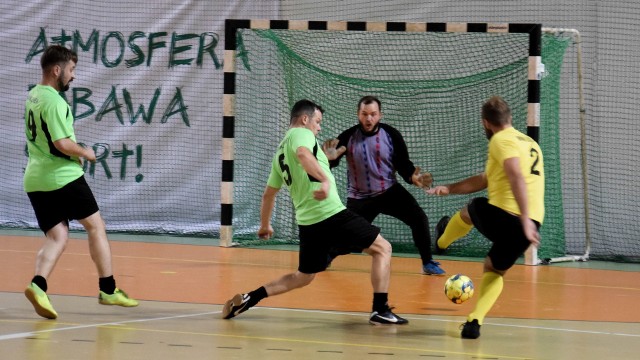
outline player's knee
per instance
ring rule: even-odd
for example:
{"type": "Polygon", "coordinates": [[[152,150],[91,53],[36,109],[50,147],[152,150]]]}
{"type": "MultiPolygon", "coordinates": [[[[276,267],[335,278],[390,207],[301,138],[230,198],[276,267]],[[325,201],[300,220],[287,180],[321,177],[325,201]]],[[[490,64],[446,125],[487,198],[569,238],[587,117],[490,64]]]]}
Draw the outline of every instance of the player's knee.
{"type": "Polygon", "coordinates": [[[460,216],[463,221],[468,224],[472,224],[472,221],[468,210],[468,206],[464,206],[460,211],[460,216]]]}
{"type": "Polygon", "coordinates": [[[312,274],[298,273],[298,279],[297,284],[298,282],[298,287],[303,287],[308,285],[314,280],[315,276],[315,274],[312,274]]]}
{"type": "Polygon", "coordinates": [[[82,224],[86,231],[90,232],[94,231],[99,232],[105,231],[106,226],[101,216],[99,211],[91,215],[86,218],[78,220],[82,224]]]}
{"type": "Polygon", "coordinates": [[[380,235],[378,235],[374,242],[369,249],[372,253],[371,255],[377,255],[386,257],[390,257],[392,252],[392,247],[390,243],[380,235]]]}
{"type": "Polygon", "coordinates": [[[488,255],[485,259],[484,266],[484,272],[493,272],[502,276],[504,276],[508,269],[503,270],[499,270],[494,267],[493,262],[489,256],[488,255]]]}

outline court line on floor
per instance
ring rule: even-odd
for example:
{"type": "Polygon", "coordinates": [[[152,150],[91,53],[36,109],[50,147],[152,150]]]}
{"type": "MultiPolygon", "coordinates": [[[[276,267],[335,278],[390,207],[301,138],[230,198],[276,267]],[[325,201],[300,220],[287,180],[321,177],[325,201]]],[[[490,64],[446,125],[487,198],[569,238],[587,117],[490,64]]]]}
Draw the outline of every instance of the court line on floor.
{"type": "Polygon", "coordinates": [[[27,332],[10,334],[4,335],[0,335],[0,341],[22,338],[29,337],[42,333],[64,331],[91,328],[103,326],[110,326],[154,321],[167,320],[190,317],[194,317],[221,313],[221,311],[214,311],[212,312],[208,312],[192,314],[187,314],[154,318],[130,320],[125,320],[116,322],[112,322],[91,324],[73,326],[27,332]]]}
{"type": "MultiPolygon", "coordinates": [[[[529,325],[525,325],[505,324],[489,322],[484,322],[485,325],[520,328],[527,329],[545,330],[554,331],[569,332],[590,334],[609,335],[617,336],[640,337],[640,334],[633,334],[614,332],[598,331],[574,329],[562,328],[557,328],[545,326],[529,325]]],[[[259,309],[265,309],[283,311],[289,311],[308,312],[332,314],[340,313],[344,315],[363,316],[362,314],[345,312],[317,310],[298,309],[280,308],[275,308],[259,307],[259,309]]],[[[465,320],[456,320],[433,318],[426,317],[432,315],[425,315],[425,317],[419,317],[405,316],[403,315],[404,318],[415,321],[434,321],[456,323],[462,324],[465,320]]],[[[540,320],[538,319],[521,319],[524,320],[540,320]]]]}
{"type": "MultiPolygon", "coordinates": [[[[349,347],[368,348],[366,349],[376,348],[386,350],[397,350],[427,352],[444,353],[442,354],[477,356],[477,353],[450,351],[420,348],[397,346],[390,346],[370,344],[364,344],[341,342],[332,342],[316,340],[310,340],[290,338],[269,337],[216,333],[180,331],[176,330],[148,329],[142,329],[136,328],[135,330],[152,332],[222,337],[277,341],[278,342],[334,345],[339,345],[349,347]]],[[[0,341],[31,337],[38,334],[103,326],[114,326],[126,324],[140,323],[152,321],[182,318],[216,314],[221,313],[221,311],[214,311],[202,313],[171,316],[147,319],[127,320],[115,322],[82,325],[76,326],[19,333],[0,336],[0,341]]],[[[254,309],[258,311],[263,310],[293,311],[335,315],[338,314],[351,316],[366,317],[366,314],[360,313],[334,312],[328,311],[262,307],[258,307],[254,309]]],[[[525,357],[502,355],[485,355],[482,357],[491,358],[498,358],[518,360],[525,360],[530,358],[525,357]]]]}
{"type": "MultiPolygon", "coordinates": [[[[73,330],[98,327],[103,326],[114,326],[128,324],[167,320],[191,317],[206,316],[221,313],[221,310],[215,311],[192,314],[187,314],[154,318],[130,320],[126,320],[115,322],[111,322],[81,325],[19,333],[0,335],[0,341],[30,337],[42,333],[73,330]]],[[[485,322],[485,325],[529,329],[577,333],[632,337],[636,337],[640,338],[640,334],[633,334],[614,332],[559,328],[545,326],[505,324],[489,322],[485,322]]],[[[367,314],[346,312],[317,310],[264,307],[255,307],[253,311],[265,310],[288,311],[324,314],[337,314],[361,317],[367,318],[367,314]]],[[[421,317],[403,316],[411,321],[433,321],[455,323],[461,323],[461,320],[440,319],[436,318],[421,317]]]]}

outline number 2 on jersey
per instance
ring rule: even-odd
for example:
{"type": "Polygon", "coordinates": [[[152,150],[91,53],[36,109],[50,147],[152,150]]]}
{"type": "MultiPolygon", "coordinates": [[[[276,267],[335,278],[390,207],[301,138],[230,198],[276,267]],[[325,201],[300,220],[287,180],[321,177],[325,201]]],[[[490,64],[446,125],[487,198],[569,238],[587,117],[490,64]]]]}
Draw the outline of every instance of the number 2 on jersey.
{"type": "Polygon", "coordinates": [[[533,158],[535,158],[533,163],[531,167],[530,173],[534,175],[540,175],[540,171],[536,168],[538,164],[539,160],[539,154],[537,150],[533,148],[531,148],[530,151],[530,156],[533,158]]]}

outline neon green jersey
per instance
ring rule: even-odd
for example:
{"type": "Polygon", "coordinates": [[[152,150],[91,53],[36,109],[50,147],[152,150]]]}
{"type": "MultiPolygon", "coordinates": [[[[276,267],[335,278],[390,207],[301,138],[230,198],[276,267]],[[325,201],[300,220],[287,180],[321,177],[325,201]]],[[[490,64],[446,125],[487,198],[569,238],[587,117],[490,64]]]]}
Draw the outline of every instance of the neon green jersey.
{"type": "Polygon", "coordinates": [[[525,181],[527,190],[528,209],[530,218],[542,224],[544,217],[544,191],[545,179],[543,155],[539,146],[533,139],[513,128],[507,128],[496,133],[492,136],[489,145],[488,160],[486,166],[486,172],[488,184],[487,188],[489,203],[514,214],[520,214],[520,210],[512,191],[507,174],[504,170],[504,160],[515,157],[519,158],[520,169],[525,181]]]}
{"type": "Polygon", "coordinates": [[[296,212],[296,219],[299,225],[309,225],[317,223],[345,209],[344,205],[338,195],[334,178],[330,170],[328,159],[322,150],[311,130],[297,127],[289,129],[279,146],[272,162],[272,167],[267,184],[269,187],[280,189],[284,183],[288,187],[296,212]],[[328,197],[321,201],[315,200],[312,193],[320,188],[320,182],[312,178],[303,168],[296,154],[296,150],[302,146],[306,147],[315,156],[324,172],[330,180],[331,184],[328,197]]]}
{"type": "Polygon", "coordinates": [[[78,158],[72,158],[64,154],[55,148],[54,141],[66,138],[76,141],[73,126],[73,118],[69,105],[52,86],[36,85],[29,93],[26,103],[25,118],[25,132],[29,157],[23,180],[24,191],[28,192],[56,190],[77,179],[84,174],[78,158]]]}

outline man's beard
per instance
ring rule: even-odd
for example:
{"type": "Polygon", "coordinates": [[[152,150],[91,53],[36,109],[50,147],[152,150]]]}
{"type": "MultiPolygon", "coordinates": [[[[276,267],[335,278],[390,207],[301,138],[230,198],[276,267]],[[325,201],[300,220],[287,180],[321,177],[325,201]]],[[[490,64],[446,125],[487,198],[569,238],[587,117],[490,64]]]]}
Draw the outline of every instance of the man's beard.
{"type": "Polygon", "coordinates": [[[363,125],[361,123],[360,125],[361,132],[368,136],[375,134],[376,134],[379,128],[379,122],[375,124],[370,131],[366,131],[363,125]]]}
{"type": "Polygon", "coordinates": [[[490,140],[493,135],[494,135],[493,131],[492,131],[489,129],[488,128],[484,128],[485,134],[488,140],[490,140]]]}
{"type": "Polygon", "coordinates": [[[58,88],[59,88],[61,92],[65,92],[65,91],[69,90],[70,86],[70,82],[69,82],[65,85],[61,77],[59,77],[58,80],[58,88]]]}

